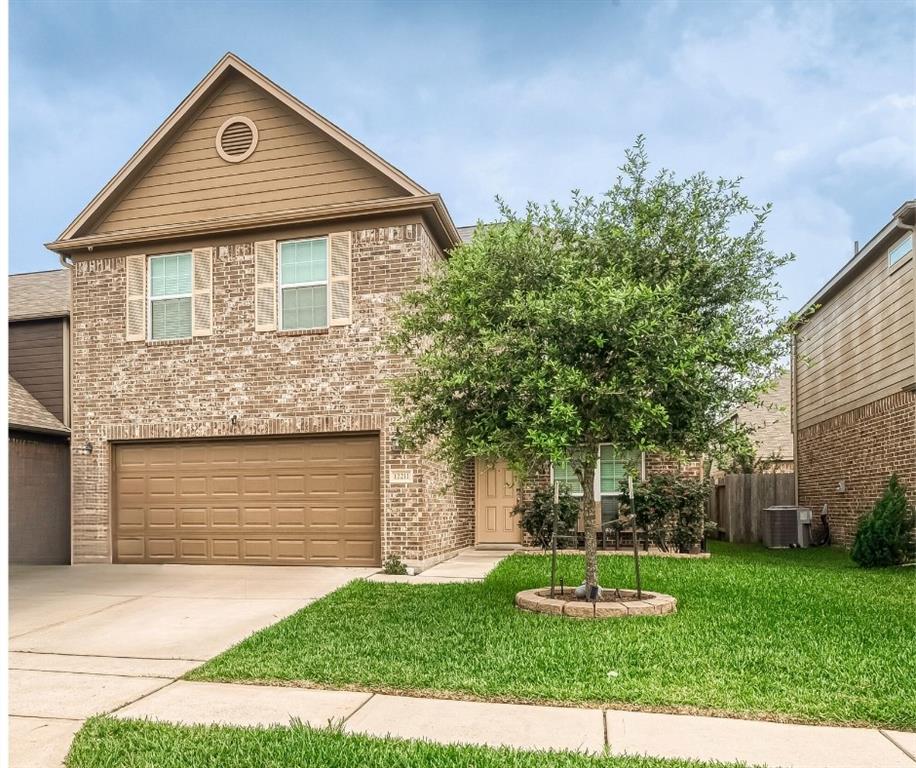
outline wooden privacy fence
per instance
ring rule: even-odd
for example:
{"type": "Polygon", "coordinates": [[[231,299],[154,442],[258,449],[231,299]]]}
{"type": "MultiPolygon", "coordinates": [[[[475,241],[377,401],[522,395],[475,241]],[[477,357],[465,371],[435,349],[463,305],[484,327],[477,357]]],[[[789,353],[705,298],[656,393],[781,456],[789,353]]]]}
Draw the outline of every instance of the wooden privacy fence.
{"type": "Polygon", "coordinates": [[[709,517],[717,523],[720,529],[725,530],[728,542],[758,542],[762,540],[761,514],[763,509],[776,505],[795,505],[795,473],[755,473],[750,474],[729,474],[712,487],[709,503],[709,517]]]}

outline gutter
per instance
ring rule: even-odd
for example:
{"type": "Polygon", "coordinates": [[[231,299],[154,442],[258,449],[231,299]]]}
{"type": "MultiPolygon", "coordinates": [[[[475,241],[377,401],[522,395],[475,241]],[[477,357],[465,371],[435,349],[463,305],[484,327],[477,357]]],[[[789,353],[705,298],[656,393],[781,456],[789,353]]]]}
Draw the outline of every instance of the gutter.
{"type": "Polygon", "coordinates": [[[17,424],[11,421],[8,425],[9,430],[21,432],[53,435],[70,438],[70,430],[65,427],[61,428],[39,427],[32,425],[17,424]]]}

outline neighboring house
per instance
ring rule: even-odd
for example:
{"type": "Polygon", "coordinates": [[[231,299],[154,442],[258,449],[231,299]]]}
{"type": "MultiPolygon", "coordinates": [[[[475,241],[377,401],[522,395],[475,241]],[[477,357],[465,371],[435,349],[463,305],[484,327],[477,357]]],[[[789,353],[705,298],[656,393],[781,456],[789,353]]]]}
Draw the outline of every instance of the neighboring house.
{"type": "Polygon", "coordinates": [[[732,417],[735,422],[751,428],[750,439],[754,449],[753,466],[749,471],[758,471],[790,473],[794,470],[794,449],[791,414],[791,373],[787,372],[774,381],[772,387],[761,395],[761,403],[744,406],[736,410],[732,417]]]}
{"type": "Polygon", "coordinates": [[[916,285],[913,226],[916,221],[916,200],[901,205],[891,220],[805,305],[818,307],[811,318],[800,330],[795,339],[793,397],[796,466],[799,503],[818,511],[826,504],[834,540],[849,546],[861,515],[873,506],[892,472],[898,474],[916,501],[916,285]]]}
{"type": "Polygon", "coordinates": [[[8,361],[9,367],[9,559],[10,563],[61,564],[70,562],[70,550],[69,347],[70,276],[67,269],[9,276],[8,361]]]}
{"type": "MultiPolygon", "coordinates": [[[[390,325],[391,308],[473,228],[456,229],[440,196],[433,194],[230,53],[225,56],[50,247],[71,263],[73,298],[72,324],[73,562],[150,562],[378,565],[391,554],[421,568],[474,543],[514,543],[522,538],[511,514],[517,491],[506,468],[469,465],[457,480],[440,463],[398,449],[388,383],[410,364],[380,345],[390,325]]],[[[608,500],[622,459],[606,446],[597,483],[608,500]]]]}

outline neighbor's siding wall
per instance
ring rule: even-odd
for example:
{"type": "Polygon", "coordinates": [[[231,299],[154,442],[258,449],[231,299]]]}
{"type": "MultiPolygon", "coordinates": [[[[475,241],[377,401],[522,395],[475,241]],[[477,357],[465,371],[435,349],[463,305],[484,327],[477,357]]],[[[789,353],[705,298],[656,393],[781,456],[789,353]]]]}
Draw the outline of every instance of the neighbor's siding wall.
{"type": "Polygon", "coordinates": [[[900,392],[799,430],[797,439],[798,488],[799,504],[812,508],[814,520],[818,521],[823,504],[827,503],[830,526],[834,541],[847,546],[851,545],[860,516],[870,510],[882,492],[890,475],[896,473],[907,486],[909,499],[916,503],[916,392],[900,392]],[[845,482],[846,492],[836,491],[839,481],[845,482]]]}
{"type": "Polygon", "coordinates": [[[170,146],[156,159],[141,180],[104,214],[95,230],[99,233],[204,220],[244,213],[262,213],[399,196],[407,194],[375,169],[341,147],[278,101],[241,76],[234,73],[170,146]],[[255,153],[241,163],[231,163],[220,158],[215,148],[216,132],[229,117],[243,115],[254,121],[260,135],[255,153]]]}
{"type": "MultiPolygon", "coordinates": [[[[278,235],[263,233],[233,240],[216,238],[184,244],[184,248],[213,245],[213,336],[159,343],[125,342],[125,251],[77,261],[73,271],[73,445],[93,444],[92,454],[73,454],[73,537],[75,562],[110,562],[111,440],[125,440],[371,431],[380,433],[382,496],[382,557],[392,553],[416,563],[473,544],[473,490],[463,481],[442,491],[445,469],[428,460],[398,450],[393,433],[394,411],[386,381],[403,371],[408,361],[390,354],[379,345],[390,324],[390,313],[405,288],[415,285],[420,272],[441,256],[420,222],[354,229],[352,259],[353,316],[351,325],[307,332],[254,332],[254,279],[253,242],[278,235]],[[389,485],[389,469],[413,468],[413,484],[389,485]]],[[[301,235],[317,234],[311,229],[303,229],[301,235]]]]}
{"type": "Polygon", "coordinates": [[[862,273],[828,300],[802,329],[797,340],[796,375],[796,416],[798,429],[804,429],[822,421],[897,393],[905,385],[913,382],[916,365],[914,358],[914,270],[912,258],[894,270],[888,269],[885,249],[881,249],[862,273]]]}
{"type": "Polygon", "coordinates": [[[16,432],[10,434],[8,459],[9,543],[9,562],[28,564],[68,564],[70,560],[70,497],[69,444],[64,440],[16,432]]]}
{"type": "Polygon", "coordinates": [[[9,372],[29,393],[62,422],[66,422],[65,412],[64,359],[64,318],[13,322],[9,323],[9,372]]]}

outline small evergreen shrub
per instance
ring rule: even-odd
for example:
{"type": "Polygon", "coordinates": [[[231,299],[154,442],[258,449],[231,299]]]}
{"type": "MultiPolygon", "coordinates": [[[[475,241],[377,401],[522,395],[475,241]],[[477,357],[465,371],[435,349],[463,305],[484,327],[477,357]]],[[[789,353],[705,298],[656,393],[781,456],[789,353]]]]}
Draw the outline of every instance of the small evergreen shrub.
{"type": "Polygon", "coordinates": [[[407,568],[397,555],[391,555],[383,562],[383,572],[388,575],[407,575],[407,568]]]}
{"type": "Polygon", "coordinates": [[[916,522],[913,507],[908,504],[905,487],[900,482],[896,475],[892,475],[883,494],[876,503],[873,509],[860,520],[851,553],[852,559],[859,565],[866,568],[899,565],[914,559],[914,526],[916,522]]]}
{"type": "Polygon", "coordinates": [[[551,544],[554,516],[557,521],[557,531],[559,535],[575,530],[580,510],[580,502],[565,491],[559,492],[559,501],[555,502],[553,491],[549,489],[540,489],[535,491],[530,499],[519,502],[513,510],[513,514],[520,516],[520,526],[542,549],[547,549],[551,544]]]}

